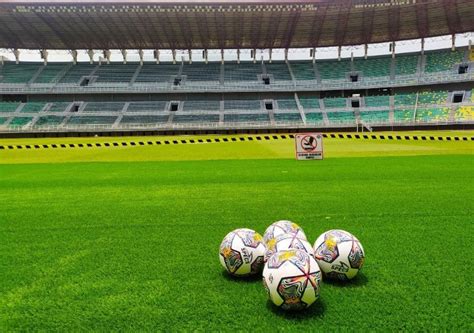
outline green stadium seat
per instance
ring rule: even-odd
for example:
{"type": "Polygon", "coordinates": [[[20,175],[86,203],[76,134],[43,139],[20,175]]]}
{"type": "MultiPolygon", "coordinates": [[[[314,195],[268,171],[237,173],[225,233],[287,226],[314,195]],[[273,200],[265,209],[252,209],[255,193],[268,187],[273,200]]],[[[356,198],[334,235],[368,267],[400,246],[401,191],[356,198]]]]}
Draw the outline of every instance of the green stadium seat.
{"type": "Polygon", "coordinates": [[[347,99],[345,98],[324,98],[324,102],[325,108],[329,109],[330,108],[346,108],[347,106],[347,99]]]}
{"type": "Polygon", "coordinates": [[[224,109],[227,110],[243,110],[241,111],[250,110],[260,110],[261,108],[261,101],[259,100],[225,100],[224,103],[224,109]]]}
{"type": "Polygon", "coordinates": [[[220,101],[218,100],[185,100],[184,103],[183,107],[183,111],[219,111],[220,109],[220,101]]]}
{"type": "Polygon", "coordinates": [[[444,108],[418,108],[416,114],[416,120],[419,121],[427,122],[434,121],[447,121],[449,116],[450,110],[451,109],[446,107],[444,108]]]}
{"type": "Polygon", "coordinates": [[[381,95],[383,96],[368,96],[364,97],[366,107],[388,107],[390,104],[390,97],[385,95],[381,95]]]}
{"type": "Polygon", "coordinates": [[[168,115],[142,115],[138,116],[123,116],[122,120],[121,120],[120,124],[154,124],[165,123],[168,121],[169,117],[168,115]]]}
{"type": "Polygon", "coordinates": [[[350,59],[342,59],[341,61],[333,60],[326,60],[318,62],[318,69],[320,76],[322,80],[329,80],[346,79],[349,72],[351,72],[351,63],[350,59]]]}
{"type": "Polygon", "coordinates": [[[173,119],[174,124],[175,123],[218,123],[219,121],[219,115],[217,114],[201,114],[197,115],[175,115],[173,119]]]}
{"type": "Polygon", "coordinates": [[[13,62],[6,62],[2,67],[0,64],[0,83],[19,84],[25,84],[29,82],[37,72],[41,65],[38,63],[23,63],[17,64],[13,62]]]}
{"type": "Polygon", "coordinates": [[[127,112],[154,112],[165,111],[165,108],[167,104],[167,101],[147,101],[145,102],[131,102],[128,107],[127,112]]]}
{"type": "Polygon", "coordinates": [[[313,63],[312,62],[296,61],[291,61],[290,64],[295,80],[303,80],[301,81],[310,80],[316,80],[313,63]]]}
{"type": "Polygon", "coordinates": [[[224,122],[233,122],[231,123],[240,122],[269,122],[270,120],[269,115],[266,113],[255,113],[253,114],[225,114],[224,117],[224,122]]]}
{"type": "Polygon", "coordinates": [[[344,112],[340,111],[342,112],[326,112],[327,116],[330,123],[342,123],[340,124],[349,123],[355,123],[355,116],[353,112],[344,112]]]}
{"type": "Polygon", "coordinates": [[[300,97],[299,99],[300,103],[304,110],[311,109],[320,109],[320,106],[319,99],[315,97],[300,97]]]}
{"type": "Polygon", "coordinates": [[[119,63],[114,64],[104,64],[100,65],[94,76],[97,76],[97,80],[94,82],[101,83],[129,83],[134,75],[138,67],[138,63],[117,64],[119,63]]]}
{"type": "Polygon", "coordinates": [[[439,105],[445,105],[447,102],[448,96],[448,92],[446,91],[435,91],[431,92],[423,92],[419,93],[418,101],[418,105],[434,104],[439,105]]]}
{"type": "Polygon", "coordinates": [[[425,72],[429,73],[445,71],[453,70],[456,64],[462,63],[464,56],[464,50],[458,50],[460,49],[454,51],[448,50],[430,52],[426,54],[426,59],[425,72]]]}
{"type": "Polygon", "coordinates": [[[0,102],[0,112],[14,112],[19,107],[20,103],[16,102],[0,102]]]}
{"type": "Polygon", "coordinates": [[[302,122],[302,119],[300,113],[275,113],[274,116],[275,121],[278,122],[302,122]]]}
{"type": "Polygon", "coordinates": [[[415,55],[397,55],[395,59],[395,75],[413,75],[417,73],[418,61],[418,55],[414,54],[415,55]]]}
{"type": "Polygon", "coordinates": [[[37,84],[42,84],[55,83],[57,79],[59,74],[66,68],[67,64],[63,63],[49,63],[49,64],[45,66],[39,75],[35,80],[34,83],[37,84]]]}
{"type": "Polygon", "coordinates": [[[284,62],[273,62],[271,63],[265,63],[265,66],[268,74],[272,75],[276,82],[277,81],[291,81],[292,79],[291,75],[288,69],[288,65],[284,62]]]}
{"type": "Polygon", "coordinates": [[[159,83],[170,82],[179,74],[180,64],[164,63],[157,64],[151,63],[144,63],[137,78],[136,77],[135,83],[159,83]]]}
{"type": "Polygon", "coordinates": [[[408,93],[404,94],[396,94],[394,97],[394,104],[396,107],[399,106],[415,106],[417,98],[417,94],[415,93],[408,93]]]}
{"type": "Polygon", "coordinates": [[[308,123],[320,124],[324,123],[324,118],[322,113],[320,112],[311,112],[309,113],[305,113],[306,121],[308,123]]]}
{"type": "Polygon", "coordinates": [[[361,72],[363,77],[383,77],[390,76],[391,58],[386,56],[382,57],[363,59],[354,59],[354,67],[355,71],[361,72]]]}
{"type": "Polygon", "coordinates": [[[224,79],[225,85],[236,81],[258,81],[258,75],[262,75],[262,65],[258,62],[254,64],[253,62],[241,62],[240,64],[234,63],[226,63],[224,67],[224,79]]]}
{"type": "Polygon", "coordinates": [[[43,116],[39,117],[35,124],[35,126],[50,126],[59,125],[64,121],[65,117],[59,116],[50,115],[46,116],[43,116]]]}
{"type": "Polygon", "coordinates": [[[281,110],[298,110],[298,107],[295,99],[277,99],[276,101],[278,105],[278,109],[281,110]]]}
{"type": "Polygon", "coordinates": [[[24,126],[31,122],[33,118],[34,117],[16,117],[12,119],[12,120],[9,124],[10,127],[23,126],[24,126]]]}
{"type": "Polygon", "coordinates": [[[28,102],[30,103],[26,103],[21,110],[21,112],[28,113],[37,113],[42,111],[46,104],[45,102],[28,102]]]}
{"type": "Polygon", "coordinates": [[[117,116],[72,116],[68,121],[66,125],[112,125],[115,121],[117,118],[117,116]]]}
{"type": "Polygon", "coordinates": [[[414,109],[408,109],[404,110],[400,109],[402,110],[394,110],[394,121],[397,122],[412,122],[414,118],[414,109]]]}
{"type": "Polygon", "coordinates": [[[68,107],[71,103],[72,102],[54,102],[48,110],[48,112],[65,112],[68,107]]]}
{"type": "Polygon", "coordinates": [[[118,112],[122,110],[125,104],[124,102],[87,102],[83,110],[84,113],[91,112],[118,112]]]}
{"type": "Polygon", "coordinates": [[[85,76],[89,76],[93,71],[97,65],[98,64],[80,63],[76,63],[78,64],[72,66],[60,80],[59,83],[68,84],[79,84],[82,77],[85,76]]]}
{"type": "Polygon", "coordinates": [[[210,81],[219,82],[220,80],[221,67],[221,63],[215,62],[211,62],[207,64],[203,63],[197,63],[195,62],[191,64],[187,63],[184,64],[183,69],[182,75],[186,76],[186,80],[191,82],[210,81]]]}
{"type": "Polygon", "coordinates": [[[383,111],[361,111],[360,113],[360,117],[362,121],[369,123],[388,123],[389,121],[389,110],[385,110],[383,111]]]}

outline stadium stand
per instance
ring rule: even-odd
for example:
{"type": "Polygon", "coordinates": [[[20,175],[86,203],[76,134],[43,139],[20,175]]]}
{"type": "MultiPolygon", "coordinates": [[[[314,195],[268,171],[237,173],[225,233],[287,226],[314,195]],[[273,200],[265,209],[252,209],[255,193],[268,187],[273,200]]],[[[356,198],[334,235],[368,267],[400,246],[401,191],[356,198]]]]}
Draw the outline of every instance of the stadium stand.
{"type": "Polygon", "coordinates": [[[364,98],[365,102],[365,106],[370,107],[388,107],[390,103],[390,97],[388,96],[367,96],[364,98]]]}
{"type": "Polygon", "coordinates": [[[157,64],[149,63],[145,63],[141,68],[139,73],[134,83],[156,83],[171,82],[179,73],[180,65],[176,64],[166,63],[157,64]]]}
{"type": "Polygon", "coordinates": [[[311,112],[305,114],[307,124],[318,124],[320,125],[324,123],[324,118],[323,113],[319,112],[311,112]]]}
{"type": "Polygon", "coordinates": [[[38,84],[48,84],[55,83],[57,82],[60,75],[63,71],[67,70],[67,64],[61,63],[51,63],[47,65],[42,67],[41,71],[34,81],[33,83],[38,84]]]}
{"type": "Polygon", "coordinates": [[[211,62],[207,64],[195,62],[191,64],[187,63],[184,64],[183,69],[182,75],[186,77],[186,80],[192,82],[196,81],[198,82],[203,81],[207,82],[211,81],[218,82],[220,81],[221,69],[221,63],[211,62]]]}
{"type": "Polygon", "coordinates": [[[20,105],[20,103],[14,102],[0,102],[0,112],[12,112],[16,111],[16,110],[20,105]]]}
{"type": "Polygon", "coordinates": [[[305,110],[316,109],[320,109],[320,103],[318,98],[314,97],[300,97],[299,100],[301,105],[305,110]]]}
{"type": "Polygon", "coordinates": [[[74,84],[79,85],[82,78],[90,76],[98,65],[96,64],[83,63],[79,63],[77,64],[72,66],[59,81],[59,83],[70,84],[74,84]]]}
{"type": "Polygon", "coordinates": [[[389,122],[389,110],[384,110],[386,111],[362,111],[360,112],[360,116],[361,120],[370,123],[385,123],[389,122]]]}
{"type": "Polygon", "coordinates": [[[230,84],[234,82],[243,81],[257,81],[262,74],[262,65],[259,63],[243,62],[239,64],[235,63],[226,63],[224,67],[224,80],[225,84],[230,84]]]}
{"type": "Polygon", "coordinates": [[[94,75],[98,77],[95,82],[100,83],[130,83],[133,76],[137,69],[138,64],[114,64],[104,64],[100,65],[94,75]]]}
{"type": "Polygon", "coordinates": [[[326,112],[327,116],[330,123],[338,124],[347,123],[355,123],[355,117],[354,112],[350,112],[349,111],[345,112],[326,112]]]}
{"type": "Polygon", "coordinates": [[[43,110],[46,105],[46,103],[44,102],[29,102],[24,105],[23,108],[21,108],[20,112],[29,113],[37,113],[43,110]]]}
{"type": "Polygon", "coordinates": [[[261,113],[257,114],[225,114],[224,117],[224,121],[227,122],[231,122],[235,123],[242,122],[240,123],[253,122],[269,122],[270,120],[269,115],[266,113],[261,113]]]}
{"type": "Polygon", "coordinates": [[[454,51],[448,50],[442,51],[432,52],[426,54],[426,62],[425,71],[429,73],[454,70],[455,65],[461,63],[464,57],[464,50],[456,50],[454,51]]]}
{"type": "Polygon", "coordinates": [[[390,76],[391,58],[384,56],[386,57],[382,57],[363,59],[354,59],[354,70],[362,73],[362,77],[379,77],[390,76]]]}
{"type": "Polygon", "coordinates": [[[286,63],[278,62],[273,62],[271,63],[266,63],[265,66],[267,73],[267,74],[272,75],[275,80],[278,81],[291,81],[292,79],[291,75],[289,71],[288,66],[286,63]]]}
{"type": "Polygon", "coordinates": [[[348,74],[352,71],[350,59],[341,59],[341,61],[334,60],[330,60],[320,61],[318,64],[318,69],[322,80],[346,79],[348,74]]]}
{"type": "Polygon", "coordinates": [[[165,111],[165,109],[167,105],[167,101],[147,101],[145,102],[131,102],[128,107],[126,112],[158,112],[165,111]]]}
{"type": "Polygon", "coordinates": [[[312,62],[296,61],[292,61],[294,62],[290,62],[290,64],[295,80],[299,80],[303,81],[310,80],[315,80],[316,78],[314,70],[314,66],[312,62]]]}
{"type": "Polygon", "coordinates": [[[395,63],[395,73],[393,73],[397,76],[406,75],[413,75],[417,73],[418,67],[418,63],[419,55],[414,55],[411,54],[407,55],[399,55],[394,59],[395,63]]]}
{"type": "Polygon", "coordinates": [[[21,63],[21,65],[18,65],[12,62],[5,62],[0,68],[0,83],[19,84],[25,84],[29,82],[38,71],[41,66],[37,63],[21,63]]]}
{"type": "Polygon", "coordinates": [[[275,121],[278,122],[302,122],[301,114],[299,113],[275,113],[274,116],[275,121]]]}
{"type": "Polygon", "coordinates": [[[327,109],[334,108],[346,108],[347,106],[347,99],[345,98],[324,98],[323,100],[325,108],[327,109]]]}

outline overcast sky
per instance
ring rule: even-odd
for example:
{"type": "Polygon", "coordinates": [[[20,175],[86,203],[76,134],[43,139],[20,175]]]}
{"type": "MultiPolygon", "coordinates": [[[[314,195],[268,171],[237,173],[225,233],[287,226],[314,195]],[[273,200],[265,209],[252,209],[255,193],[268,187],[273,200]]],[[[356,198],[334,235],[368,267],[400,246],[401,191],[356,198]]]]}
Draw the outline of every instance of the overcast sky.
{"type": "MultiPolygon", "coordinates": [[[[425,50],[429,50],[447,48],[451,48],[451,36],[443,36],[427,39],[425,42],[425,50]]],[[[396,53],[418,52],[421,48],[421,40],[404,41],[397,42],[396,53]]],[[[389,54],[389,43],[369,44],[369,56],[374,55],[380,55],[389,54]]],[[[343,47],[342,52],[342,57],[347,58],[353,53],[355,58],[364,56],[364,47],[360,44],[359,46],[343,47]]],[[[72,59],[68,51],[53,51],[51,50],[48,57],[50,62],[59,61],[71,61],[72,59]]],[[[324,48],[318,49],[316,55],[317,59],[324,59],[337,58],[337,48],[324,48]]],[[[21,61],[42,61],[41,57],[38,50],[21,50],[21,61]]],[[[289,59],[310,59],[310,49],[292,49],[289,53],[289,59]]],[[[456,46],[460,47],[468,45],[470,38],[472,41],[473,33],[468,33],[456,36],[456,46]]],[[[170,50],[161,50],[160,55],[160,61],[172,61],[172,55],[170,50]]],[[[219,61],[221,57],[220,50],[209,50],[209,61],[219,61]]],[[[225,60],[230,61],[238,59],[236,50],[225,50],[225,60]]],[[[284,50],[277,49],[273,51],[272,59],[277,60],[284,60],[284,50]]],[[[138,50],[128,50],[128,61],[139,61],[138,50]]],[[[89,61],[89,57],[86,50],[78,50],[78,61],[89,61]]],[[[111,61],[122,61],[122,56],[120,50],[112,50],[111,61]]],[[[202,61],[202,50],[192,50],[193,61],[202,61]]],[[[268,61],[269,55],[268,50],[257,50],[257,59],[263,58],[268,61]]],[[[11,50],[1,49],[0,54],[10,60],[15,60],[11,50]]],[[[187,50],[177,50],[177,60],[183,57],[187,62],[189,57],[187,50]]],[[[153,61],[153,50],[144,50],[144,57],[145,61],[153,61]]],[[[241,60],[251,60],[250,55],[250,50],[242,50],[241,55],[241,60]]],[[[98,61],[101,55],[101,50],[96,50],[94,60],[98,61]]]]}

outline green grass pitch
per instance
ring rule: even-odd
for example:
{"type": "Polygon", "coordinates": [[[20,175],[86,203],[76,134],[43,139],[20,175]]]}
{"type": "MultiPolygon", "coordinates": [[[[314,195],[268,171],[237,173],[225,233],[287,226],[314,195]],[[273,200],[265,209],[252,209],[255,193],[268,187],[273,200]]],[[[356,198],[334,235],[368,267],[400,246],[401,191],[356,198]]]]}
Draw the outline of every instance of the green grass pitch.
{"type": "MultiPolygon", "coordinates": [[[[0,331],[263,331],[417,331],[474,331],[472,275],[473,253],[474,144],[470,142],[386,142],[327,139],[325,145],[327,158],[323,161],[301,162],[294,161],[292,140],[257,143],[228,143],[190,146],[122,148],[44,151],[0,151],[0,331]],[[347,229],[361,240],[367,255],[365,266],[357,279],[345,286],[322,282],[320,300],[305,312],[293,314],[282,313],[270,305],[260,279],[233,279],[224,274],[218,259],[218,247],[225,234],[235,228],[250,227],[262,233],[269,224],[278,219],[290,219],[300,224],[312,244],[320,233],[335,228],[347,229]]],[[[105,139],[56,139],[43,142],[74,142],[105,139]]],[[[26,140],[1,140],[0,144],[33,141],[26,140]]]]}

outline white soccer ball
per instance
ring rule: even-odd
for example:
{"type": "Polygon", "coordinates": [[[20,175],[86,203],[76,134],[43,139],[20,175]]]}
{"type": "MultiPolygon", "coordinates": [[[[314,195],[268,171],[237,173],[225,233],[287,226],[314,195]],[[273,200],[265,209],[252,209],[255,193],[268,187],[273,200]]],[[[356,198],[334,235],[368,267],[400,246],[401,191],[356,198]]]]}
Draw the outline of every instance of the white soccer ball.
{"type": "Polygon", "coordinates": [[[275,253],[271,256],[265,265],[263,272],[263,283],[270,299],[275,305],[285,310],[301,310],[307,308],[319,298],[320,290],[321,274],[320,269],[316,261],[312,257],[302,250],[286,250],[275,253]]]}
{"type": "Polygon", "coordinates": [[[299,237],[297,234],[283,234],[279,235],[275,238],[270,239],[267,243],[267,249],[265,253],[265,258],[264,256],[265,263],[274,253],[285,250],[296,249],[304,251],[314,258],[314,253],[312,245],[304,238],[299,237]]]}
{"type": "Polygon", "coordinates": [[[330,230],[319,236],[314,245],[314,252],[315,258],[324,274],[329,278],[342,281],[346,281],[355,277],[364,264],[365,254],[362,246],[358,239],[349,232],[342,230],[330,230]]]}
{"type": "Polygon", "coordinates": [[[266,249],[262,236],[255,231],[250,229],[243,228],[234,230],[226,235],[220,246],[219,256],[222,266],[232,275],[241,276],[257,274],[262,271],[264,260],[264,256],[266,249]]]}
{"type": "Polygon", "coordinates": [[[300,227],[295,223],[291,221],[285,220],[281,220],[276,222],[275,222],[269,226],[266,230],[264,234],[264,239],[265,243],[275,238],[280,235],[287,234],[296,234],[300,238],[306,239],[306,236],[301,227],[300,227]]]}

